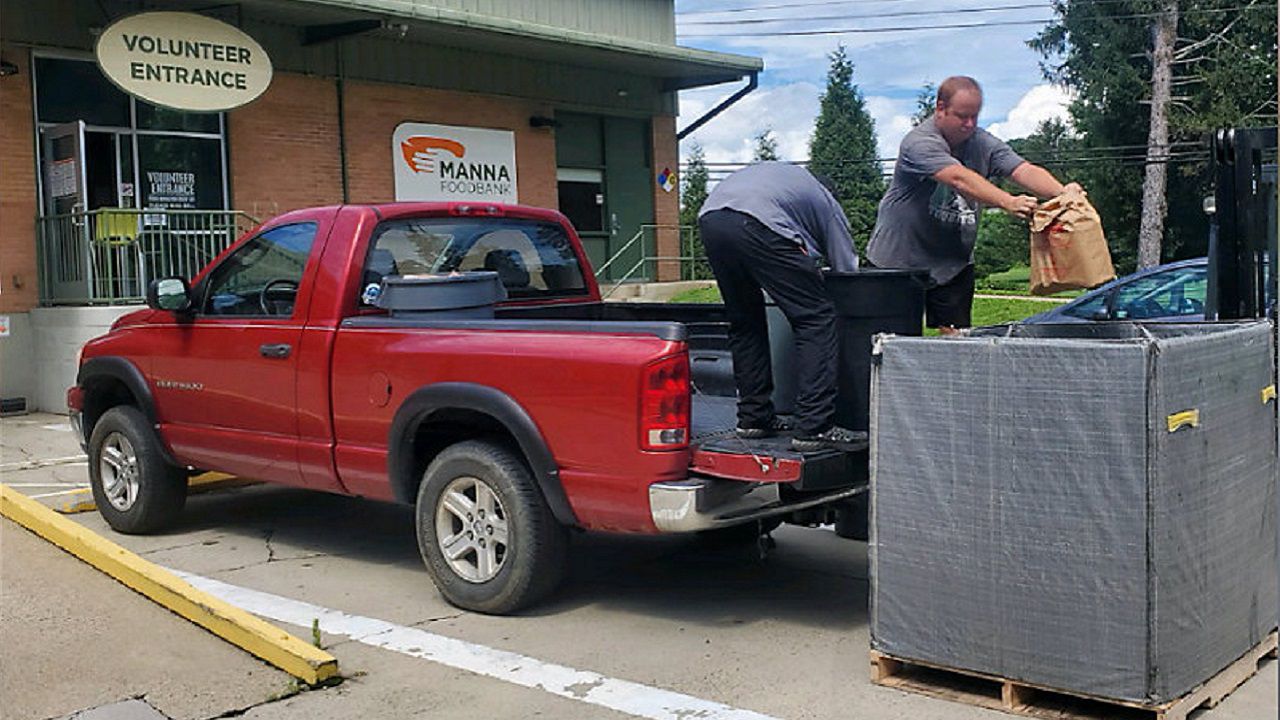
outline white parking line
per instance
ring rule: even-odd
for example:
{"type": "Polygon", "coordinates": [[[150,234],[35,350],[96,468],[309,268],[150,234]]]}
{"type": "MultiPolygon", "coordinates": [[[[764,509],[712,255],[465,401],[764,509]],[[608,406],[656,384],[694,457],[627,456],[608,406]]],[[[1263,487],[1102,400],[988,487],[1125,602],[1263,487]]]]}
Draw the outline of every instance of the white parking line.
{"type": "Polygon", "coordinates": [[[89,487],[86,483],[86,485],[73,489],[55,492],[35,494],[29,496],[33,499],[39,499],[77,494],[83,494],[89,487]]]}
{"type": "Polygon", "coordinates": [[[567,698],[654,720],[777,720],[770,716],[682,694],[577,669],[372,618],[353,615],[280,596],[232,585],[206,577],[170,570],[197,588],[257,615],[306,628],[316,621],[323,632],[347,637],[363,644],[393,651],[567,698]]]}

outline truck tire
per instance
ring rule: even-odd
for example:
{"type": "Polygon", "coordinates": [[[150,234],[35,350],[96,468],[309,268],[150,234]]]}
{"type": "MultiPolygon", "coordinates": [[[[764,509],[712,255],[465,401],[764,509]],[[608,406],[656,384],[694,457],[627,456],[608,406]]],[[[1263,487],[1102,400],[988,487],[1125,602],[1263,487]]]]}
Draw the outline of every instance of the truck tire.
{"type": "Polygon", "coordinates": [[[93,428],[88,447],[90,483],[95,503],[100,513],[113,530],[130,535],[154,532],[172,524],[179,516],[185,503],[187,491],[186,475],[183,469],[169,464],[164,458],[159,439],[142,413],[134,406],[116,406],[104,413],[93,428]]]}
{"type": "Polygon", "coordinates": [[[864,541],[869,540],[869,500],[867,494],[863,493],[852,498],[838,508],[834,529],[835,533],[842,538],[864,541]]]}
{"type": "Polygon", "coordinates": [[[554,590],[564,576],[567,562],[568,532],[556,521],[526,466],[515,453],[496,443],[468,440],[446,448],[428,465],[416,499],[416,525],[420,553],[437,587],[448,602],[463,609],[489,614],[509,614],[536,602],[554,590]]]}

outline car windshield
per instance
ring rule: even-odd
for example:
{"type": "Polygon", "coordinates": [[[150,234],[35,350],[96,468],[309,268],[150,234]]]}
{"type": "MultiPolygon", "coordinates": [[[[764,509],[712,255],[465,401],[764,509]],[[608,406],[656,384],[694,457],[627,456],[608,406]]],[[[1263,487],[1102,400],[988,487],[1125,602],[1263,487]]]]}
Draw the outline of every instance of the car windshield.
{"type": "Polygon", "coordinates": [[[367,298],[367,289],[387,275],[410,275],[488,270],[497,272],[511,299],[582,295],[587,292],[586,282],[571,241],[558,223],[502,218],[449,218],[405,219],[383,222],[376,230],[365,265],[364,281],[361,285],[362,298],[367,298]]]}

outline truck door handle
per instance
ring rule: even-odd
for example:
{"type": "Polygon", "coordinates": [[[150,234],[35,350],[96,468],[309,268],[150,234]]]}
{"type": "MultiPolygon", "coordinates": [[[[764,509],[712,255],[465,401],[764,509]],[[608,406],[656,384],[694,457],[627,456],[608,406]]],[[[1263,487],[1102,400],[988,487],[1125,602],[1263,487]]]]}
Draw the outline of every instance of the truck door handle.
{"type": "Polygon", "coordinates": [[[281,359],[288,358],[291,353],[291,345],[286,343],[278,344],[266,344],[260,345],[259,351],[261,356],[268,358],[277,358],[281,359]]]}

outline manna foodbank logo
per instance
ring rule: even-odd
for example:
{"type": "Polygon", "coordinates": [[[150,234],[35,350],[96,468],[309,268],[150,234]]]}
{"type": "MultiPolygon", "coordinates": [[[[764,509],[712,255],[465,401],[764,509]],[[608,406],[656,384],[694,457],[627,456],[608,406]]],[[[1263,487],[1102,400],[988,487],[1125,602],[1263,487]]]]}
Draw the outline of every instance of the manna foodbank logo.
{"type": "Polygon", "coordinates": [[[440,150],[446,151],[455,158],[462,159],[466,153],[466,147],[461,143],[445,138],[426,136],[412,136],[401,142],[401,150],[405,161],[415,173],[431,173],[435,171],[435,159],[440,150]]]}
{"type": "MultiPolygon", "coordinates": [[[[506,164],[487,162],[465,162],[466,148],[462,143],[446,138],[419,135],[406,138],[401,144],[401,150],[406,162],[415,173],[437,173],[443,182],[454,181],[468,181],[474,184],[473,190],[480,190],[488,186],[503,183],[510,184],[512,179],[511,172],[506,164]]],[[[494,192],[506,192],[506,189],[496,188],[483,189],[486,194],[494,192]]],[[[454,182],[448,188],[454,191],[461,188],[454,182]]]]}

